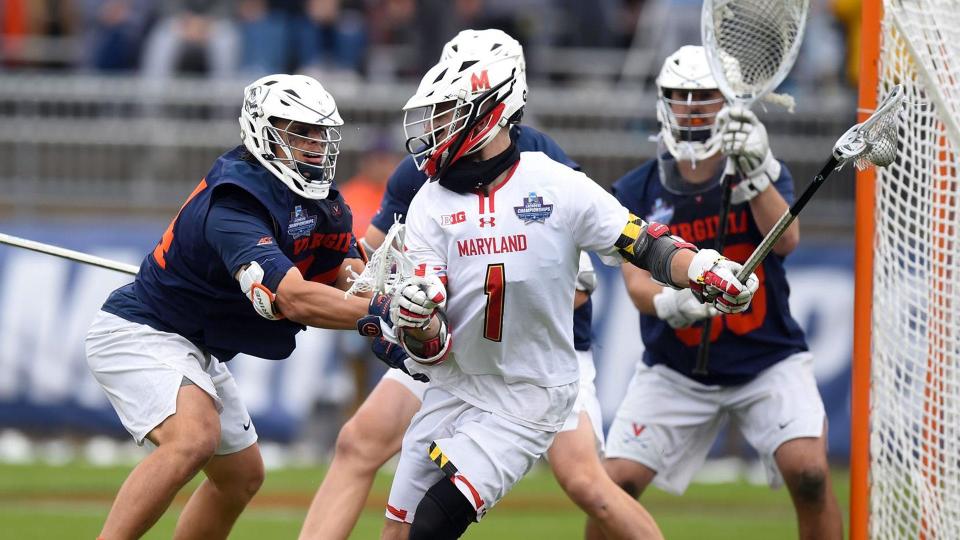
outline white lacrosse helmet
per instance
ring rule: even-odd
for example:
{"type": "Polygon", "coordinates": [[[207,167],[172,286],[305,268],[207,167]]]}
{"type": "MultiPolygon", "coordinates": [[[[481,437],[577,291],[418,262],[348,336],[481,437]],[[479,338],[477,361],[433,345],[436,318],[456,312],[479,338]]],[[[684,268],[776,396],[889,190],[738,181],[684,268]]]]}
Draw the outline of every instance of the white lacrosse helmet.
{"type": "Polygon", "coordinates": [[[440,62],[427,72],[416,91],[403,108],[405,114],[404,125],[407,151],[413,156],[418,168],[432,178],[437,178],[452,164],[463,156],[477,152],[485,146],[505,127],[519,122],[527,96],[524,56],[520,44],[505,33],[495,30],[474,31],[468,30],[460,33],[445,46],[440,62]]]}
{"type": "Polygon", "coordinates": [[[657,117],[660,124],[661,139],[673,156],[678,160],[701,161],[711,156],[720,150],[721,136],[715,130],[715,118],[724,101],[721,96],[715,99],[694,101],[692,91],[718,90],[718,85],[711,73],[705,50],[702,46],[683,46],[666,59],[656,81],[658,92],[657,117]],[[687,91],[684,98],[674,99],[671,90],[687,91]]]}
{"type": "Polygon", "coordinates": [[[500,53],[511,56],[519,56],[522,60],[524,57],[523,50],[520,43],[502,30],[494,29],[476,30],[468,29],[460,32],[444,45],[440,58],[441,62],[456,57],[476,57],[499,49],[500,53]]]}
{"type": "Polygon", "coordinates": [[[257,80],[245,88],[243,105],[240,118],[242,142],[259,162],[295,193],[309,199],[323,199],[327,197],[334,177],[341,138],[340,128],[343,122],[334,99],[316,79],[302,75],[274,74],[257,80]]]}

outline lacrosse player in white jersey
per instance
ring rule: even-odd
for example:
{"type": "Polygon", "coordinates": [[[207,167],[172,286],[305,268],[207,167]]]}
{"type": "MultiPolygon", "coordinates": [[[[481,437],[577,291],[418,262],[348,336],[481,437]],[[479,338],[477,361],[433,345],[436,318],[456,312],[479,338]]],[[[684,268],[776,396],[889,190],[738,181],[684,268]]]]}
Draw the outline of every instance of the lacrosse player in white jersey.
{"type": "MultiPolygon", "coordinates": [[[[572,335],[573,301],[580,251],[594,251],[609,263],[627,261],[650,271],[661,282],[679,288],[689,286],[724,313],[746,310],[759,281],[752,274],[744,285],[734,277],[740,265],[669,235],[666,227],[636,218],[588,177],[535,152],[520,152],[504,128],[519,121],[525,101],[525,88],[517,82],[522,69],[516,55],[494,55],[480,61],[446,60],[430,69],[404,108],[408,150],[431,179],[411,201],[404,244],[416,271],[378,313],[410,358],[405,363],[408,370],[426,373],[432,382],[403,440],[400,460],[389,497],[383,538],[440,539],[457,538],[501,499],[547,450],[577,399],[579,373],[572,335]]],[[[660,537],[654,525],[637,535],[660,537]]]]}
{"type": "MultiPolygon", "coordinates": [[[[604,444],[600,406],[594,385],[595,370],[591,348],[591,304],[589,296],[596,283],[593,265],[587,253],[581,252],[574,304],[573,337],[580,367],[580,386],[577,401],[546,455],[558,483],[571,499],[611,538],[627,538],[652,526],[652,518],[640,504],[612,481],[604,470],[600,460],[604,444]]],[[[403,435],[419,407],[429,382],[417,381],[400,369],[390,369],[356,413],[341,429],[334,458],[312,503],[300,535],[302,539],[346,539],[357,521],[377,471],[386,461],[399,452],[403,435]]],[[[407,156],[392,174],[379,211],[367,231],[366,244],[368,254],[381,245],[396,216],[405,219],[414,196],[427,181],[425,173],[418,169],[412,156],[407,156]]],[[[463,30],[445,45],[441,59],[459,58],[462,62],[499,56],[516,56],[519,72],[515,84],[524,86],[523,51],[519,42],[500,30],[463,30]]],[[[508,130],[519,151],[541,151],[557,163],[580,169],[551,138],[528,126],[512,125],[508,130]]]]}

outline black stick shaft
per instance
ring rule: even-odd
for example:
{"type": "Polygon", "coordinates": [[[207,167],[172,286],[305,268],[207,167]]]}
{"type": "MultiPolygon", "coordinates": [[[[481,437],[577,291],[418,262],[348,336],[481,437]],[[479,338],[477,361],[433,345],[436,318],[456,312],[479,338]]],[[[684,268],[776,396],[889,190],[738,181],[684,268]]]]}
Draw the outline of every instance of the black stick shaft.
{"type": "Polygon", "coordinates": [[[754,251],[744,264],[737,277],[743,283],[766,257],[785,232],[790,225],[796,218],[816,192],[836,168],[839,161],[836,157],[832,156],[801,195],[767,234],[761,243],[754,251]]]}
{"type": "MultiPolygon", "coordinates": [[[[718,232],[715,241],[715,249],[722,253],[727,234],[730,208],[732,203],[732,185],[736,172],[732,160],[728,159],[723,181],[723,190],[719,215],[718,232]]],[[[710,342],[710,336],[712,329],[713,318],[711,317],[703,323],[701,341],[698,348],[697,358],[693,373],[697,375],[707,375],[708,369],[710,342]]]]}

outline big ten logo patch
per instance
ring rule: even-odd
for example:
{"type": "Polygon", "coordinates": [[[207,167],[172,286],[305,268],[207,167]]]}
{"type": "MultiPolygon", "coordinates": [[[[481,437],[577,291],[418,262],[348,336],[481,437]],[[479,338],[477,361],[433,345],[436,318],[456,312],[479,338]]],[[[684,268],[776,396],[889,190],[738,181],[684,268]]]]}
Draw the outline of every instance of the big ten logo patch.
{"type": "Polygon", "coordinates": [[[447,226],[461,223],[465,222],[466,218],[465,211],[461,211],[451,214],[447,214],[441,215],[441,226],[447,226]]]}
{"type": "Polygon", "coordinates": [[[471,74],[471,82],[472,92],[476,92],[479,90],[489,90],[491,86],[487,70],[483,70],[479,72],[471,74]]]}
{"type": "Polygon", "coordinates": [[[297,255],[307,249],[317,249],[321,248],[328,249],[344,253],[348,252],[351,242],[352,235],[348,231],[341,233],[313,233],[310,237],[297,239],[294,243],[294,255],[297,255]]]}

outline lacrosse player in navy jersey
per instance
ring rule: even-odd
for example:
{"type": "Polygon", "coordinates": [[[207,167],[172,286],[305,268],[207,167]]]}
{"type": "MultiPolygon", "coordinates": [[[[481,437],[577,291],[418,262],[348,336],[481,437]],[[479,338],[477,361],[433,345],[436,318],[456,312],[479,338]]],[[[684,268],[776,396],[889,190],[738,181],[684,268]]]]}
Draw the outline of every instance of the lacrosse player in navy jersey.
{"type": "MultiPolygon", "coordinates": [[[[341,429],[333,462],[314,500],[300,538],[346,538],[358,519],[377,469],[400,450],[403,434],[421,404],[428,383],[413,378],[399,369],[390,369],[357,412],[341,429]]],[[[595,370],[591,348],[591,293],[597,284],[593,267],[587,252],[582,252],[576,289],[573,333],[580,369],[580,387],[577,403],[548,453],[548,458],[560,485],[575,502],[612,534],[642,530],[641,524],[649,518],[643,508],[614,485],[603,471],[599,457],[603,450],[602,418],[594,384],[595,370]]],[[[428,179],[409,155],[399,164],[390,178],[379,210],[361,242],[369,253],[379,246],[396,217],[404,222],[411,200],[428,179]]],[[[483,56],[498,42],[522,58],[521,44],[500,30],[465,30],[445,45],[441,58],[483,56]]],[[[579,168],[550,137],[530,127],[513,124],[509,135],[520,151],[541,151],[553,160],[575,170],[579,168]]]]}
{"type": "Polygon", "coordinates": [[[86,337],[87,362],[123,423],[139,445],[148,439],[158,447],[133,470],[120,489],[100,534],[105,540],[139,538],[158,520],[180,488],[202,469],[206,477],[185,506],[177,524],[175,538],[226,538],[237,517],[261,484],[264,472],[256,432],[226,362],[240,352],[268,359],[285,359],[295,348],[295,335],[307,326],[352,330],[368,310],[368,300],[343,295],[350,269],[362,269],[364,258],[353,237],[351,210],[332,185],[343,125],[333,97],[313,78],[297,75],[270,75],[246,87],[240,120],[243,144],[220,156],[172,221],[153,252],[145,256],[134,282],[111,293],[86,337]]]}
{"type": "MultiPolygon", "coordinates": [[[[798,222],[794,222],[756,272],[761,284],[748,311],[721,316],[709,306],[700,303],[686,290],[673,290],[654,282],[648,272],[631,266],[621,267],[629,294],[640,312],[644,355],[609,432],[605,466],[611,477],[635,497],[651,482],[670,493],[681,494],[704,461],[722,425],[731,420],[763,458],[771,487],[786,482],[798,516],[800,538],[819,539],[841,538],[842,522],[831,484],[826,452],[826,416],[813,373],[813,360],[800,327],[790,314],[783,260],[799,242],[798,222]],[[706,374],[695,370],[704,319],[714,317],[706,374]]],[[[625,175],[613,185],[616,198],[636,215],[669,225],[672,232],[701,246],[712,246],[717,234],[725,159],[735,159],[740,172],[733,188],[724,255],[734,260],[745,261],[793,200],[793,181],[786,166],[776,160],[770,151],[765,128],[751,111],[740,106],[724,107],[724,98],[713,80],[703,47],[685,46],[666,59],[657,81],[659,89],[658,118],[661,124],[657,157],[625,175]]],[[[587,538],[604,538],[599,526],[590,523],[587,538]]]]}

